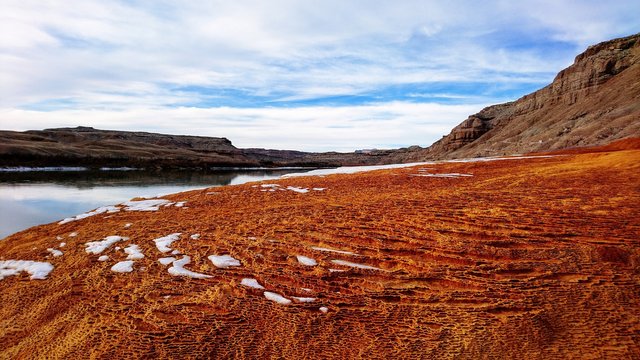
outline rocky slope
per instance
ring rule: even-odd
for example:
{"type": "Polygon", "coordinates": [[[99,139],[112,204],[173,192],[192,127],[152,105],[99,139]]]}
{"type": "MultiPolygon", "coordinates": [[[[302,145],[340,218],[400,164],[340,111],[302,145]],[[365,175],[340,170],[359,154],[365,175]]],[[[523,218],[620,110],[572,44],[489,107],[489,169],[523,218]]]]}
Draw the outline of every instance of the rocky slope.
{"type": "Polygon", "coordinates": [[[640,208],[640,141],[560,156],[430,164],[416,167],[356,174],[293,178],[192,191],[154,199],[138,199],[18,233],[0,242],[0,358],[129,358],[200,358],[465,359],[635,359],[640,353],[640,208]]]}
{"type": "Polygon", "coordinates": [[[551,84],[514,102],[487,107],[478,113],[471,116],[453,129],[449,134],[421,153],[418,157],[439,158],[472,157],[546,151],[574,147],[606,144],[616,139],[640,135],[640,34],[601,43],[590,47],[576,58],[574,64],[559,73],[551,84]]]}

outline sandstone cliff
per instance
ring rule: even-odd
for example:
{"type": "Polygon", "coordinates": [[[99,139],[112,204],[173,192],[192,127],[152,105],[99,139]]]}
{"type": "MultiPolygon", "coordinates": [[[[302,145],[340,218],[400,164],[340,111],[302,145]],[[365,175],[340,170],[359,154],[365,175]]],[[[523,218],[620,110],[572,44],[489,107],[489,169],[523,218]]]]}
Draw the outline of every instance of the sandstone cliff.
{"type": "Polygon", "coordinates": [[[446,136],[421,153],[424,158],[448,158],[498,155],[545,151],[584,146],[602,145],[621,138],[640,135],[640,34],[601,43],[590,47],[576,58],[574,64],[559,73],[551,84],[516,101],[488,107],[466,119],[446,136]]]}

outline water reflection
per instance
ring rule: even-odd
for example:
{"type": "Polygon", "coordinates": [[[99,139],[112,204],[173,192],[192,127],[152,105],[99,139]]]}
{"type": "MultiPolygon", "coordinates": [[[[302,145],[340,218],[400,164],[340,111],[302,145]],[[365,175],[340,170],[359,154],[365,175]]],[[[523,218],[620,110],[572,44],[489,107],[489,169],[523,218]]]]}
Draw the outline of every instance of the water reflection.
{"type": "Polygon", "coordinates": [[[206,172],[182,171],[149,172],[143,171],[57,172],[40,172],[0,173],[0,239],[35,225],[51,222],[82,213],[100,206],[116,204],[138,196],[155,196],[213,186],[232,185],[255,181],[279,178],[283,174],[306,170],[255,170],[253,171],[228,171],[206,172]]]}

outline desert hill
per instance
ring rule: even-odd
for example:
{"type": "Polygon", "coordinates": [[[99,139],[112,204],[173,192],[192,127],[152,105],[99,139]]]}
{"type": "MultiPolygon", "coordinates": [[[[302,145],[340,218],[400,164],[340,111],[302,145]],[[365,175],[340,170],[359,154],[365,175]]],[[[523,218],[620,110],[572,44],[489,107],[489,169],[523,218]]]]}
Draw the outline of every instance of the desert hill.
{"type": "Polygon", "coordinates": [[[605,42],[592,46],[575,58],[574,64],[560,72],[551,84],[514,102],[491,106],[471,116],[452,130],[450,134],[435,143],[419,155],[428,158],[447,158],[489,156],[538,152],[585,146],[601,145],[626,137],[640,136],[640,33],[631,36],[605,42]]]}

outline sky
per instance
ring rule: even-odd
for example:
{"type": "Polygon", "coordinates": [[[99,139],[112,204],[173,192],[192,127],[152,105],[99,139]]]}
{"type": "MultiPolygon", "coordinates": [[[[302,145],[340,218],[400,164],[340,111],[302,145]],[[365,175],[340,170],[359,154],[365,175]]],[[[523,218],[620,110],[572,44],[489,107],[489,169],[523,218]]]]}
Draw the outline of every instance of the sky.
{"type": "Polygon", "coordinates": [[[312,151],[352,151],[358,149],[427,146],[448,133],[457,124],[488,105],[515,100],[550,83],[558,71],[570,65],[576,55],[597,42],[640,32],[640,1],[557,1],[470,1],[284,0],[252,1],[86,0],[78,1],[0,0],[0,130],[21,130],[83,126],[105,129],[226,137],[239,147],[258,147],[312,151]]]}

